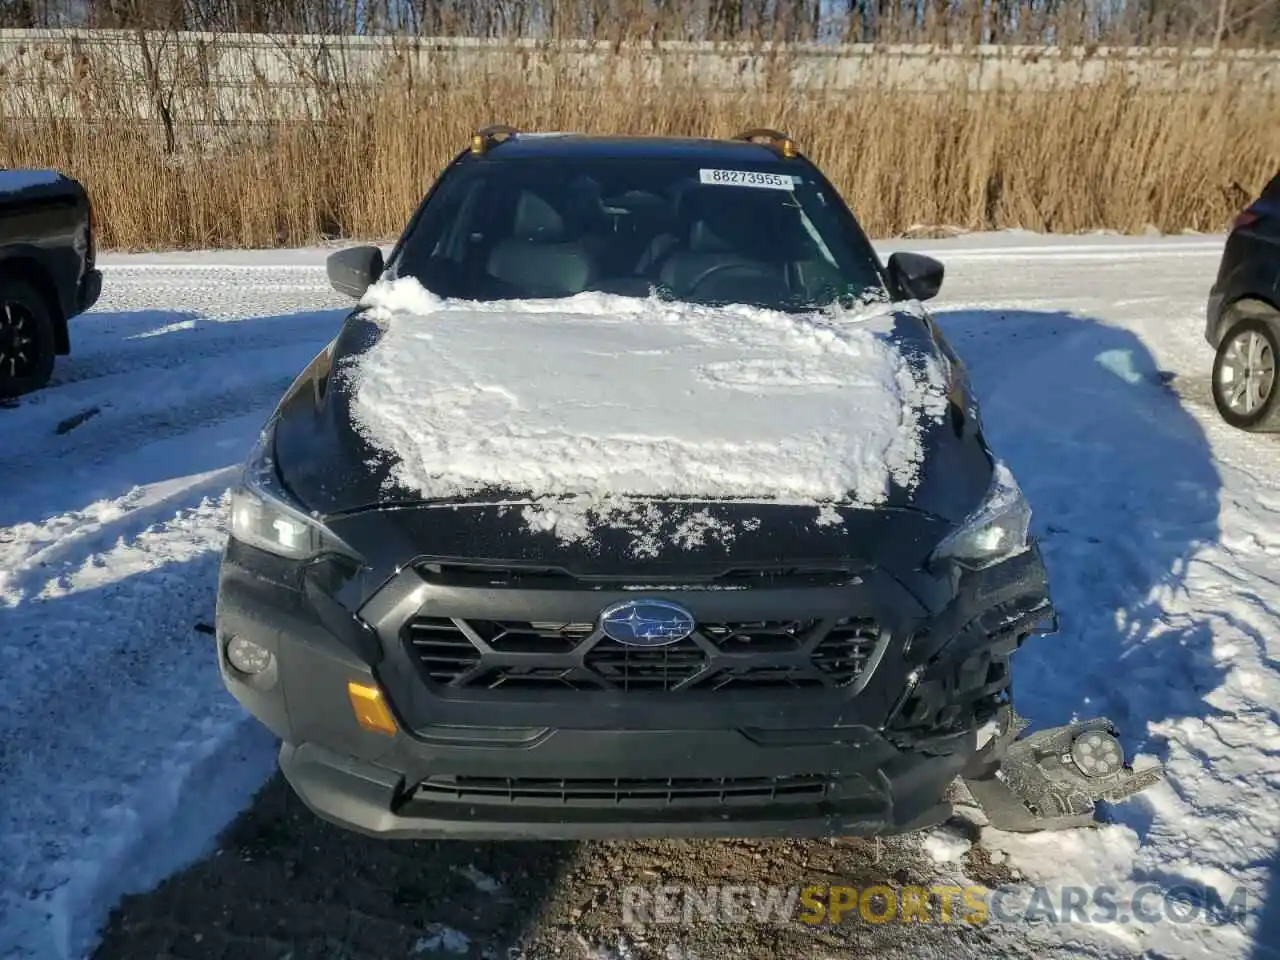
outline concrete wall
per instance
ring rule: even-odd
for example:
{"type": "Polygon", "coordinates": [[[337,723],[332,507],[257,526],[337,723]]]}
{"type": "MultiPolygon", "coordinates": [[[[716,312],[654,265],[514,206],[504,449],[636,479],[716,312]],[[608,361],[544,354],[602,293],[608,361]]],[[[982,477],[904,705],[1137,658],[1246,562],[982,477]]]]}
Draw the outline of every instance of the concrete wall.
{"type": "Polygon", "coordinates": [[[473,79],[486,74],[517,75],[534,84],[548,81],[589,83],[611,70],[630,83],[693,82],[714,91],[782,85],[804,95],[827,91],[850,92],[872,85],[922,92],[963,86],[971,90],[1018,89],[1053,90],[1115,78],[1172,94],[1211,89],[1227,81],[1260,94],[1280,93],[1280,53],[1249,51],[1228,53],[1130,48],[1070,49],[1022,47],[943,48],[906,45],[796,45],[771,49],[728,44],[678,43],[621,47],[580,41],[553,47],[541,42],[459,39],[135,33],[85,30],[49,31],[0,30],[0,113],[12,119],[58,115],[82,118],[127,116],[156,118],[167,100],[184,123],[257,122],[316,113],[324,99],[341,86],[473,79]]]}

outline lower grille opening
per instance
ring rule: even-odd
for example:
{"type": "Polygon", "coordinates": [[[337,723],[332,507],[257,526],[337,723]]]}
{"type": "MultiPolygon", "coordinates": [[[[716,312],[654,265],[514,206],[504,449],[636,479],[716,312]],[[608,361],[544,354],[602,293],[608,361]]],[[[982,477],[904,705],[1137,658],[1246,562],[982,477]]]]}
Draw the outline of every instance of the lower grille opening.
{"type": "Polygon", "coordinates": [[[669,807],[674,806],[709,806],[787,802],[814,803],[825,799],[829,788],[829,778],[822,774],[748,778],[640,778],[584,779],[478,777],[437,775],[423,781],[417,786],[416,799],[483,804],[550,806],[560,805],[669,807]]]}

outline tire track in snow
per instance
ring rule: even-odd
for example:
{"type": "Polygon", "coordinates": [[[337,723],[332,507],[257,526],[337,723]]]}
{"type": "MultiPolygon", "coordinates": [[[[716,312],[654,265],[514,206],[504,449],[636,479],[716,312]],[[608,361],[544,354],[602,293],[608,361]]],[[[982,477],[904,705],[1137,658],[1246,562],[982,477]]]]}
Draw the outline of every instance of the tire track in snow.
{"type": "MultiPolygon", "coordinates": [[[[175,404],[168,397],[155,393],[144,398],[106,399],[81,409],[97,408],[98,413],[64,436],[56,436],[56,422],[38,424],[39,429],[27,435],[27,442],[14,445],[0,461],[0,468],[24,473],[33,480],[65,469],[68,460],[79,469],[116,457],[122,449],[138,448],[152,439],[184,435],[197,429],[260,410],[264,419],[295,377],[298,366],[292,375],[276,370],[233,379],[240,381],[213,389],[195,383],[195,390],[175,404]]],[[[298,350],[289,348],[286,355],[297,360],[298,350]]]]}
{"type": "Polygon", "coordinates": [[[84,510],[54,518],[43,523],[20,523],[6,529],[0,548],[0,592],[13,605],[37,598],[36,590],[63,588],[78,568],[114,542],[120,543],[142,537],[149,528],[181,514],[184,505],[211,497],[219,497],[235,480],[236,468],[225,468],[189,478],[175,489],[161,496],[152,496],[151,491],[135,488],[123,496],[93,504],[84,510]]]}
{"type": "Polygon", "coordinates": [[[298,372],[336,331],[341,315],[311,273],[301,283],[280,283],[280,271],[205,271],[196,284],[189,270],[108,272],[103,301],[72,327],[75,348],[59,383],[0,413],[2,496],[0,503],[0,749],[0,957],[79,957],[120,895],[148,887],[196,856],[272,771],[274,745],[221,686],[209,638],[193,627],[213,620],[219,552],[225,536],[226,491],[261,422],[298,372]],[[59,419],[94,405],[99,413],[62,437],[53,433],[59,419]]]}
{"type": "Polygon", "coordinates": [[[332,310],[277,317],[258,317],[246,322],[222,320],[198,322],[179,314],[171,315],[173,329],[160,333],[134,335],[120,346],[80,355],[79,351],[62,361],[55,371],[53,386],[60,387],[123,374],[133,374],[200,362],[220,361],[249,347],[256,352],[314,342],[317,352],[338,327],[345,312],[332,310]]]}
{"type": "MultiPolygon", "coordinates": [[[[1020,708],[1038,727],[1101,713],[1117,722],[1127,746],[1164,760],[1168,779],[1133,802],[1107,809],[1110,824],[1090,835],[1016,837],[985,830],[982,842],[1043,883],[1110,884],[1122,893],[1144,882],[1249,890],[1253,909],[1276,881],[1269,876],[1278,824],[1280,664],[1274,655],[1280,628],[1277,500],[1280,454],[1274,439],[1241,434],[1221,424],[1206,386],[1212,352],[1203,343],[1202,302],[1217,261],[1206,257],[1204,269],[1163,267],[1124,285],[1124,298],[1107,297],[1109,279],[1132,269],[1100,266],[1074,278],[1053,263],[1029,263],[1008,278],[1000,300],[966,304],[938,319],[973,373],[991,440],[1027,490],[1062,622],[1060,634],[1030,643],[1014,658],[1020,708]],[[1046,311],[1045,290],[1065,294],[1046,311]]],[[[1251,951],[1245,927],[1235,919],[1122,929],[1134,951],[1186,957],[1245,956],[1251,951]]],[[[1083,950],[1114,943],[1103,929],[1072,925],[1083,950]]],[[[985,297],[973,271],[957,284],[985,297]]]]}
{"type": "Polygon", "coordinates": [[[82,566],[40,600],[7,611],[3,672],[12,695],[0,711],[0,766],[7,772],[0,786],[0,854],[7,868],[0,904],[0,955],[13,956],[44,943],[50,955],[73,956],[105,910],[125,891],[144,887],[203,851],[207,831],[250,795],[271,768],[271,747],[221,688],[208,638],[192,630],[198,620],[211,620],[224,503],[210,499],[84,560],[82,566]],[[169,845],[138,859],[145,842],[167,832],[176,817],[181,822],[208,820],[186,840],[170,834],[169,845]],[[46,912],[68,921],[64,927],[47,921],[46,912]]]}
{"type": "Polygon", "coordinates": [[[325,329],[328,336],[245,351],[229,364],[223,355],[149,371],[133,370],[56,387],[39,402],[0,412],[0,423],[14,423],[9,442],[0,451],[0,469],[24,472],[33,483],[41,474],[62,471],[67,460],[82,468],[161,437],[179,435],[260,409],[264,418],[288,386],[337,328],[325,329]],[[97,413],[63,436],[55,435],[59,424],[70,416],[96,408],[97,413]]]}

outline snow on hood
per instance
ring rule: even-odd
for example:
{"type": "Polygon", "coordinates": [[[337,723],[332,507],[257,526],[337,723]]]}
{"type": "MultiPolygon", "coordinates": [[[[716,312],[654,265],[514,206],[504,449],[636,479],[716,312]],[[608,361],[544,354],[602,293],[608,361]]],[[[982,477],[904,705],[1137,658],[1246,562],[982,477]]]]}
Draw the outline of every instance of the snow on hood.
{"type": "Polygon", "coordinates": [[[892,482],[912,490],[923,457],[922,420],[945,412],[945,373],[937,361],[908,360],[885,335],[893,326],[891,305],[878,303],[856,312],[798,315],[747,307],[715,308],[589,293],[566,299],[481,303],[439,300],[410,277],[375,284],[360,303],[385,330],[376,344],[354,362],[352,411],[357,431],[396,461],[390,480],[429,499],[465,496],[496,488],[527,495],[546,504],[525,515],[535,529],[563,525],[562,535],[580,536],[583,511],[608,512],[630,498],[671,497],[760,500],[807,505],[840,502],[872,507],[887,500],[892,482]]]}

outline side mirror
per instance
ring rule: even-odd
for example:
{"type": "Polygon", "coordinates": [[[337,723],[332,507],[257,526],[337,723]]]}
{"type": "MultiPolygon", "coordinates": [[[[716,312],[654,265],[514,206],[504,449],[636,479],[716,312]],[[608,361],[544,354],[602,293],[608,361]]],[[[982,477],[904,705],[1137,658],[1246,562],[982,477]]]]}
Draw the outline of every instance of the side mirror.
{"type": "Polygon", "coordinates": [[[937,295],[943,282],[945,269],[942,263],[928,256],[907,252],[898,252],[890,256],[887,266],[890,281],[897,291],[903,295],[923,301],[931,299],[937,295]]]}
{"type": "Polygon", "coordinates": [[[369,287],[378,280],[384,270],[384,260],[381,248],[374,246],[359,246],[335,252],[328,257],[326,263],[327,274],[333,290],[359,300],[369,287]]]}

